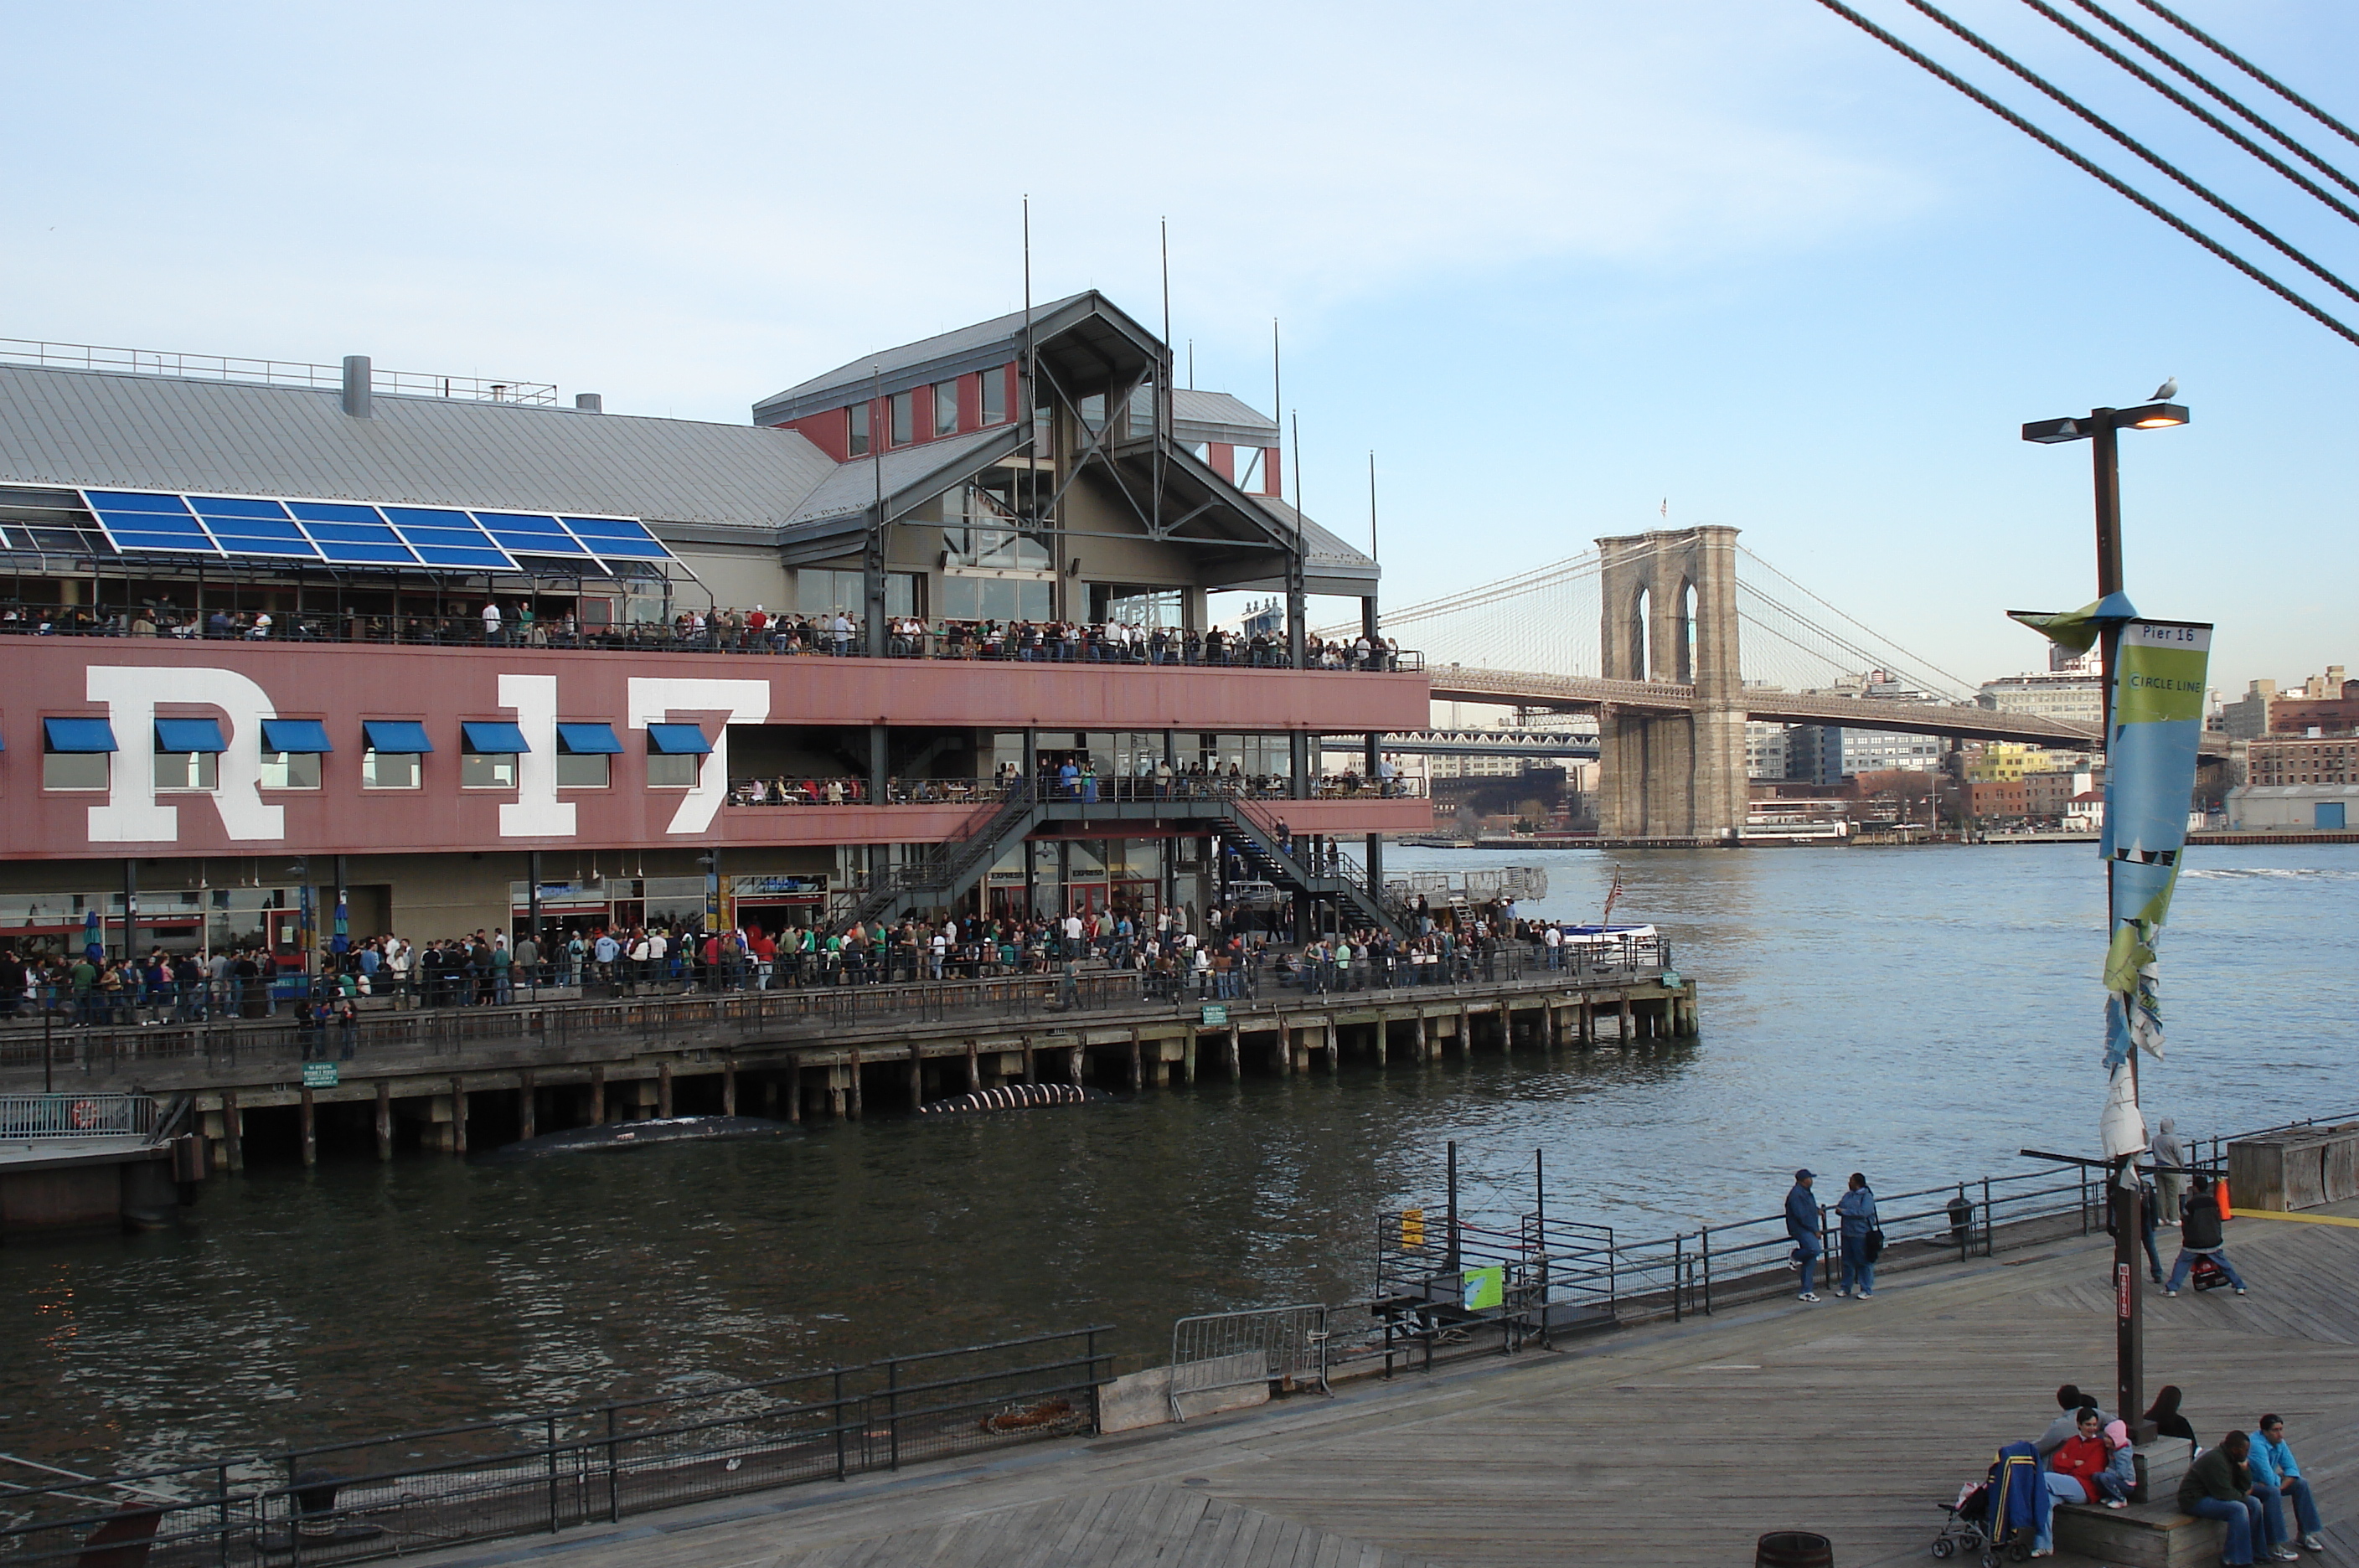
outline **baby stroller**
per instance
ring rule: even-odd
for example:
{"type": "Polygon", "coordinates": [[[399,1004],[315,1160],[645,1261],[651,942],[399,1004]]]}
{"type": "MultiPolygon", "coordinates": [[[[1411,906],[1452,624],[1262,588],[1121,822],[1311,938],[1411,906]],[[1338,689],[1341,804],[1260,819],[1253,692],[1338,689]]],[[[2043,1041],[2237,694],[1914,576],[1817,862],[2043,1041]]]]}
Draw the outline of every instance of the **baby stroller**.
{"type": "Polygon", "coordinates": [[[1945,1517],[1941,1530],[1930,1543],[1931,1554],[1940,1559],[1950,1559],[1962,1550],[1969,1553],[1978,1552],[1984,1544],[1981,1523],[1986,1516],[1989,1489],[1988,1484],[1971,1484],[1962,1489],[1956,1500],[1937,1505],[1945,1517]]]}
{"type": "Polygon", "coordinates": [[[1979,1550],[1981,1568],[1997,1568],[2002,1551],[2011,1562],[2027,1562],[2039,1529],[2046,1522],[2050,1503],[2038,1453],[2029,1443],[2014,1443],[2000,1449],[1984,1482],[1966,1487],[1955,1502],[1938,1505],[1947,1517],[1942,1530],[1930,1544],[1935,1557],[1948,1559],[1962,1548],[1970,1552],[1979,1550]]]}
{"type": "Polygon", "coordinates": [[[2227,1287],[2231,1282],[2226,1272],[2214,1258],[2208,1256],[2197,1255],[2190,1275],[2190,1284],[2195,1291],[2205,1291],[2227,1287]]]}

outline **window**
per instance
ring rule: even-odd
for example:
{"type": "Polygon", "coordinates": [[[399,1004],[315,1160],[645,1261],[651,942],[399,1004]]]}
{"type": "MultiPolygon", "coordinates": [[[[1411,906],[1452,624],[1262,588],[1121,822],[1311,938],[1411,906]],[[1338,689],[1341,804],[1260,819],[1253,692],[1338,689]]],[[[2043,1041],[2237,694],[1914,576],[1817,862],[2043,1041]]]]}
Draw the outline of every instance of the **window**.
{"type": "Polygon", "coordinates": [[[462,787],[468,789],[514,789],[517,787],[517,755],[513,753],[479,753],[471,751],[462,755],[462,787]]]}
{"type": "Polygon", "coordinates": [[[315,753],[265,752],[260,755],[260,788],[288,789],[315,789],[321,787],[321,773],[320,754],[315,753]]]}
{"type": "Polygon", "coordinates": [[[935,385],[933,391],[934,435],[939,437],[955,434],[960,427],[960,387],[956,379],[935,385]]]}
{"type": "Polygon", "coordinates": [[[364,751],[362,760],[362,787],[365,789],[409,789],[419,788],[420,783],[420,754],[406,752],[382,752],[372,749],[364,751]]]}
{"type": "Polygon", "coordinates": [[[154,786],[160,790],[210,790],[216,787],[217,771],[216,754],[210,752],[158,752],[153,755],[154,786]]]}
{"type": "Polygon", "coordinates": [[[1076,404],[1079,420],[1084,429],[1093,432],[1103,428],[1106,419],[1106,394],[1101,392],[1085,395],[1076,404]]]}
{"type": "Polygon", "coordinates": [[[576,754],[560,750],[557,757],[557,783],[560,788],[606,788],[610,780],[608,755],[600,753],[576,754]]]}
{"type": "Polygon", "coordinates": [[[1054,585],[1046,580],[949,574],[942,580],[940,614],[950,620],[1043,621],[1051,618],[1054,585]]]}
{"type": "Polygon", "coordinates": [[[896,447],[909,444],[915,441],[915,421],[914,391],[905,391],[893,395],[890,399],[890,443],[896,447]]]}
{"type": "Polygon", "coordinates": [[[652,788],[693,788],[700,782],[701,759],[711,752],[711,744],[701,726],[692,724],[652,723],[647,725],[648,763],[647,782],[652,788]]]}
{"type": "Polygon", "coordinates": [[[848,410],[849,419],[847,444],[847,453],[851,456],[865,455],[871,451],[872,409],[866,402],[851,407],[848,410]]]}
{"type": "MultiPolygon", "coordinates": [[[[797,613],[806,615],[830,615],[840,609],[856,617],[864,615],[864,584],[861,572],[805,568],[797,572],[797,613]]],[[[916,572],[886,572],[886,615],[919,615],[916,572]]]]}
{"type": "Polygon", "coordinates": [[[647,784],[653,788],[694,788],[700,780],[702,757],[693,754],[679,755],[654,754],[648,757],[647,784]]]}
{"type": "Polygon", "coordinates": [[[105,752],[66,752],[49,751],[43,757],[43,789],[60,790],[106,790],[110,785],[109,754],[105,752]]]}
{"type": "Polygon", "coordinates": [[[1004,423],[1008,416],[1007,391],[1008,372],[1006,367],[996,367],[984,373],[981,377],[981,408],[982,423],[986,426],[1004,423]]]}

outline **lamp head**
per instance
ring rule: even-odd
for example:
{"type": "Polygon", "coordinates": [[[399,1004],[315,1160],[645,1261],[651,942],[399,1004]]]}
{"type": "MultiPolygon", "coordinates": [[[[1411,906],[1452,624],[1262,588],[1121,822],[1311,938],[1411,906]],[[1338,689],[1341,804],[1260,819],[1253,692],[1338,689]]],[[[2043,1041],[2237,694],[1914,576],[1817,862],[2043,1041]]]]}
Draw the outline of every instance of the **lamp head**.
{"type": "Polygon", "coordinates": [[[2186,424],[2190,419],[2189,410],[2183,406],[2164,402],[2157,402],[2115,413],[2114,423],[2120,428],[2145,430],[2170,428],[2186,424]]]}
{"type": "Polygon", "coordinates": [[[2023,441],[2042,444],[2058,444],[2085,439],[2092,433],[2083,421],[2073,417],[2025,423],[2020,430],[2023,441]]]}

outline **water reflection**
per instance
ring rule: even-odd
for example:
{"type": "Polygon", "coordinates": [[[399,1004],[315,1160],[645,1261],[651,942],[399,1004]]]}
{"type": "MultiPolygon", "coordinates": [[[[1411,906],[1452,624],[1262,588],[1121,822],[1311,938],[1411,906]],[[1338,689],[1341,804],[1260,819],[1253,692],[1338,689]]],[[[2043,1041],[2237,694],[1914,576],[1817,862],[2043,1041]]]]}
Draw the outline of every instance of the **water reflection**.
{"type": "MultiPolygon", "coordinates": [[[[2096,956],[2103,902],[2093,855],[2074,849],[1662,853],[1621,856],[1632,889],[1616,913],[1661,922],[1703,990],[1703,1039],[1545,1063],[1537,1055],[1207,1085],[1093,1109],[834,1127],[779,1144],[694,1145],[495,1168],[427,1157],[255,1169],[213,1186],[189,1230],[0,1248],[0,1450],[73,1466],[149,1464],[667,1390],[1094,1322],[1114,1322],[1125,1352],[1154,1356],[1180,1313],[1296,1300],[1346,1300],[1364,1286],[1376,1214],[1439,1192],[1443,1144],[1458,1139],[1470,1207],[1522,1207],[1537,1147],[1549,1161],[1551,1212],[1647,1234],[1772,1210],[1794,1165],[1870,1170],[1886,1191],[2013,1165],[2023,1143],[2090,1144],[2099,1096],[2096,956]]],[[[2359,854],[2256,848],[2188,872],[2165,953],[2172,1054],[2147,1073],[2149,1098],[2199,1133],[2359,1105],[2353,1051],[2359,854]]],[[[1594,918],[1613,872],[1603,855],[1551,853],[1549,913],[1594,918]]],[[[1394,851],[1396,866],[1467,865],[1446,852],[1394,851]]]]}

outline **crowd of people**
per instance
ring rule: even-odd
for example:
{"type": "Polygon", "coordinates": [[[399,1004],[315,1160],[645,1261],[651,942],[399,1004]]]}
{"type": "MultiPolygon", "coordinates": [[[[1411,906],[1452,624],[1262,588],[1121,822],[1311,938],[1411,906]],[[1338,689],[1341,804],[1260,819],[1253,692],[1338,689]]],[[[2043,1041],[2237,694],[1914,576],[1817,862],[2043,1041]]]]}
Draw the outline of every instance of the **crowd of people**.
{"type": "MultiPolygon", "coordinates": [[[[259,640],[286,639],[704,651],[743,654],[854,656],[867,651],[863,618],[843,609],[818,614],[776,614],[764,608],[682,609],[667,620],[612,624],[584,622],[571,607],[539,608],[532,597],[447,604],[431,613],[372,614],[321,609],[274,614],[266,607],[186,609],[165,596],[118,611],[74,605],[0,604],[0,634],[259,640]]],[[[886,619],[886,657],[1282,668],[1291,663],[1288,638],[1281,633],[1149,626],[1133,622],[969,620],[897,615],[886,619]]],[[[1381,637],[1325,638],[1313,634],[1304,638],[1307,669],[1381,672],[1404,667],[1397,642],[1381,637]]]]}
{"type": "MultiPolygon", "coordinates": [[[[2168,1384],[2141,1419],[2161,1443],[2184,1442],[2192,1457],[2172,1497],[2180,1512],[2224,1525],[2222,1563],[2239,1568],[2259,1562],[2299,1562],[2299,1549],[2324,1552],[2320,1508],[2289,1443],[2283,1417],[2265,1411],[2251,1430],[2231,1429],[2213,1446],[2204,1449],[2183,1407],[2183,1389],[2168,1384]]],[[[2099,1505],[2117,1509],[2128,1507],[2140,1482],[2127,1421],[2105,1410],[2100,1398],[2069,1382],[2057,1389],[2058,1412],[2037,1439],[2001,1453],[2028,1449],[2038,1461],[2049,1508],[2029,1497],[2017,1521],[2032,1526],[2031,1557],[2053,1553],[2053,1505],[2099,1505]]]]}

